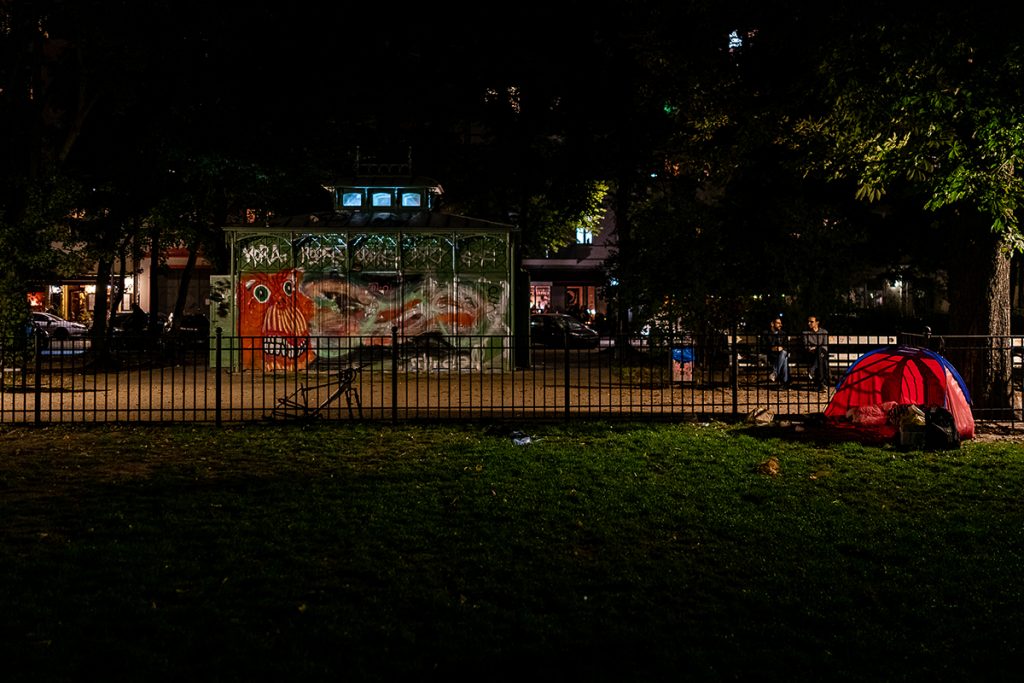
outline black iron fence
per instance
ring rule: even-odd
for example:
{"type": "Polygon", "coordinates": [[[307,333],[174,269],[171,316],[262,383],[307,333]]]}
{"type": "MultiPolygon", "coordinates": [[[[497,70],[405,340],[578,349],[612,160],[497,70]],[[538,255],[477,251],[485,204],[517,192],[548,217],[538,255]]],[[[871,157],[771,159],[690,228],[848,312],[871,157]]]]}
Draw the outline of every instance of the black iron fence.
{"type": "Polygon", "coordinates": [[[965,364],[964,377],[973,396],[993,364],[1007,363],[1011,380],[1001,405],[974,407],[976,420],[1021,421],[1021,337],[920,337],[888,335],[830,336],[832,384],[820,390],[807,376],[805,363],[796,352],[791,359],[791,383],[784,387],[770,380],[766,356],[754,335],[720,334],[604,339],[594,348],[554,347],[516,348],[509,337],[400,337],[396,332],[389,337],[316,338],[302,341],[217,335],[196,344],[146,340],[98,352],[84,339],[8,343],[0,348],[0,423],[44,424],[105,422],[214,423],[309,419],[397,421],[441,419],[476,420],[565,419],[588,417],[639,419],[730,419],[763,409],[782,417],[808,416],[823,411],[848,366],[866,351],[897,343],[927,346],[965,364]]]}

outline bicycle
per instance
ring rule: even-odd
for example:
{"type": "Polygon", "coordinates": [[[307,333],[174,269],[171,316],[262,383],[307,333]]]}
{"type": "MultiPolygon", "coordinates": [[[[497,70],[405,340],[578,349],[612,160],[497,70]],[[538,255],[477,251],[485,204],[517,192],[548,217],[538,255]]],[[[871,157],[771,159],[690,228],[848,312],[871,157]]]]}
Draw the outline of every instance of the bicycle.
{"type": "Polygon", "coordinates": [[[344,394],[350,419],[355,417],[354,409],[362,419],[362,408],[359,390],[353,384],[358,374],[360,367],[346,367],[338,370],[335,376],[323,383],[311,385],[300,384],[298,388],[288,395],[277,399],[277,405],[268,419],[278,418],[300,420],[316,419],[327,408],[344,394]],[[332,389],[325,399],[317,404],[310,405],[310,397],[323,389],[332,389]]]}

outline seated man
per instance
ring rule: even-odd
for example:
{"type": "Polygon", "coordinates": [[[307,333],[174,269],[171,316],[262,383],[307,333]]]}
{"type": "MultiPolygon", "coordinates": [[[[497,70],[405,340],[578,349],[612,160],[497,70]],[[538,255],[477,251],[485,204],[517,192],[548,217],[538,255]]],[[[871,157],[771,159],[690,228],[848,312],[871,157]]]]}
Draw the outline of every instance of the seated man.
{"type": "Polygon", "coordinates": [[[817,317],[812,316],[808,317],[808,329],[803,332],[803,347],[808,367],[808,379],[820,390],[831,384],[831,378],[829,364],[828,341],[828,331],[820,327],[817,317]]]}
{"type": "Polygon", "coordinates": [[[789,365],[788,337],[783,330],[781,317],[776,317],[771,321],[769,329],[763,334],[762,344],[770,369],[769,382],[778,382],[785,387],[790,382],[789,365]]]}

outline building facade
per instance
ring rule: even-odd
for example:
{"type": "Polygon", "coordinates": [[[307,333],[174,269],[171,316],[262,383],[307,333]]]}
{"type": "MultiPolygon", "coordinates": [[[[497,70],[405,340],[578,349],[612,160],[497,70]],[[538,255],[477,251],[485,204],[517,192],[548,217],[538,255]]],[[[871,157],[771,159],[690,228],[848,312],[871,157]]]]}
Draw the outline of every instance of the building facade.
{"type": "Polygon", "coordinates": [[[228,360],[231,365],[266,371],[293,370],[363,362],[382,356],[374,351],[391,345],[394,331],[404,344],[416,345],[429,338],[453,350],[452,356],[472,367],[503,367],[509,363],[507,338],[513,333],[514,226],[449,214],[438,209],[442,187],[431,179],[411,177],[357,177],[326,186],[334,198],[334,211],[275,218],[262,225],[225,226],[231,259],[230,273],[212,279],[211,323],[241,337],[240,353],[228,360]]]}
{"type": "Polygon", "coordinates": [[[607,261],[615,249],[615,223],[613,211],[608,210],[603,217],[600,230],[595,235],[584,229],[578,230],[576,242],[556,251],[537,257],[527,257],[522,260],[522,266],[530,279],[530,312],[561,312],[568,313],[587,323],[600,325],[608,314],[608,305],[604,293],[609,281],[607,261]]]}

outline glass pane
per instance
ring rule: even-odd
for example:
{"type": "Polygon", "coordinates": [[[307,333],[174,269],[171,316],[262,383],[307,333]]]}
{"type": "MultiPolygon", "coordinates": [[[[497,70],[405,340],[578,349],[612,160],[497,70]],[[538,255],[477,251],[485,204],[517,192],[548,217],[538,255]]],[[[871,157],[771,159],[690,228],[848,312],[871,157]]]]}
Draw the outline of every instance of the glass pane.
{"type": "Polygon", "coordinates": [[[343,206],[350,207],[359,207],[362,203],[362,197],[361,193],[355,192],[347,192],[343,194],[342,202],[343,206]]]}
{"type": "Polygon", "coordinates": [[[409,192],[403,192],[402,194],[401,203],[403,207],[417,207],[421,206],[421,196],[419,193],[409,192]]]}
{"type": "Polygon", "coordinates": [[[391,194],[387,192],[374,192],[372,195],[372,205],[375,207],[382,207],[391,206],[391,200],[392,202],[391,194]]]}

